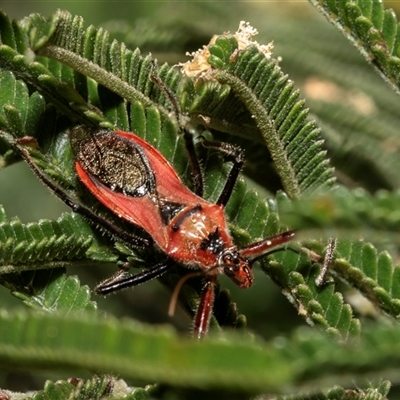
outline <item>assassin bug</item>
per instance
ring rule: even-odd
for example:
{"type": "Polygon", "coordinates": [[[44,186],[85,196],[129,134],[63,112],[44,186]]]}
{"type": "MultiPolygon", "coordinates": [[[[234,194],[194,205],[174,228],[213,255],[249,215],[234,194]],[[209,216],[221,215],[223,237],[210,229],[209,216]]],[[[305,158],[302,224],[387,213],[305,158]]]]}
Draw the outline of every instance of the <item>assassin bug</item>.
{"type": "Polygon", "coordinates": [[[242,150],[230,144],[203,140],[203,145],[215,148],[234,161],[223,189],[216,203],[211,203],[202,198],[202,178],[191,135],[184,130],[186,145],[196,178],[194,192],[184,185],[171,165],[158,150],[133,133],[80,126],[71,130],[70,139],[75,159],[75,171],[80,181],[96,199],[119,218],[147,232],[148,237],[138,237],[122,229],[90,209],[74,201],[38,168],[28,151],[26,145],[32,145],[34,139],[27,137],[16,140],[16,147],[33,170],[56,195],[76,212],[80,213],[103,227],[119,239],[132,246],[149,246],[154,245],[166,255],[166,261],[149,268],[135,275],[127,276],[126,271],[121,271],[97,286],[95,290],[98,294],[105,295],[127,287],[135,286],[166,273],[176,262],[186,267],[195,269],[204,276],[205,282],[194,321],[194,334],[199,338],[207,333],[212,312],[215,287],[218,275],[225,274],[241,288],[249,288],[253,283],[252,263],[294,237],[294,231],[288,231],[239,248],[234,243],[229,231],[224,211],[244,162],[242,150]]]}
{"type": "MultiPolygon", "coordinates": [[[[243,163],[243,154],[241,150],[228,144],[203,141],[203,145],[215,147],[229,156],[233,156],[233,164],[224,187],[216,203],[207,202],[198,194],[192,192],[183,184],[174,169],[159,151],[138,136],[132,133],[79,126],[71,131],[71,142],[75,157],[75,169],[79,179],[95,198],[120,218],[142,228],[150,235],[150,239],[133,236],[87,208],[71,200],[57,185],[41,172],[30,156],[25,146],[33,138],[24,138],[17,140],[17,147],[24,158],[40,178],[71,208],[101,225],[123,241],[138,246],[148,246],[154,244],[167,255],[166,263],[158,264],[139,273],[128,277],[122,272],[103,282],[95,289],[98,294],[105,295],[127,287],[134,286],[165,274],[173,265],[174,261],[190,268],[198,269],[204,274],[205,282],[198,308],[194,320],[194,334],[199,338],[207,332],[214,299],[214,289],[218,275],[225,274],[241,288],[249,288],[253,283],[252,262],[293,238],[295,232],[289,231],[259,241],[238,249],[230,236],[224,212],[224,208],[231,195],[243,163]]],[[[199,183],[196,190],[201,191],[203,184],[199,183]]],[[[191,149],[189,134],[185,134],[191,149]]]]}

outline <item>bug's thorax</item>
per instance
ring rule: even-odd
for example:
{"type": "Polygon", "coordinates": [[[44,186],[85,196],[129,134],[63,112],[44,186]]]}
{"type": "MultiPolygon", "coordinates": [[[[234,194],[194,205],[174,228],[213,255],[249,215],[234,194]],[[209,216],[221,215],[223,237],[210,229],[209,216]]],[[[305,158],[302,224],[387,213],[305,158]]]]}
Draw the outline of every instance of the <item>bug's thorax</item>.
{"type": "Polygon", "coordinates": [[[236,247],[233,242],[228,230],[223,208],[221,205],[204,202],[195,205],[186,207],[177,214],[171,221],[167,227],[168,247],[168,254],[176,260],[186,265],[200,268],[208,275],[213,275],[224,274],[228,276],[241,288],[247,288],[251,286],[253,282],[253,275],[249,261],[241,257],[236,247]]]}
{"type": "Polygon", "coordinates": [[[168,240],[167,251],[170,256],[183,263],[191,263],[204,269],[208,269],[216,265],[218,256],[225,248],[233,245],[232,240],[227,231],[225,218],[222,207],[214,204],[202,203],[187,206],[178,213],[170,222],[166,228],[168,240]]]}

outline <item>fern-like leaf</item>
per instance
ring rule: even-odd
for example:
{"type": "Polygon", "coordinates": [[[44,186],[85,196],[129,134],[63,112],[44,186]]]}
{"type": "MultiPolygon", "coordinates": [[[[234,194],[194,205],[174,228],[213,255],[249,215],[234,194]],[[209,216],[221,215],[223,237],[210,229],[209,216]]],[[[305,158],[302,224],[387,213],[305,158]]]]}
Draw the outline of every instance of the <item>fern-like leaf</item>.
{"type": "MultiPolygon", "coordinates": [[[[283,201],[281,209],[287,211],[285,220],[293,226],[298,226],[301,220],[303,238],[314,238],[318,231],[319,236],[327,239],[332,236],[340,238],[336,251],[336,260],[332,265],[332,269],[344,280],[361,291],[376,307],[395,318],[399,318],[400,308],[400,267],[395,264],[387,251],[379,252],[373,244],[359,240],[350,242],[350,238],[364,237],[364,240],[374,240],[375,244],[384,243],[385,236],[392,239],[392,244],[399,240],[399,215],[398,211],[399,193],[382,191],[373,196],[362,190],[350,191],[342,187],[329,192],[304,198],[293,202],[283,201]]],[[[319,253],[323,252],[320,245],[310,246],[319,253]]]]}
{"type": "MultiPolygon", "coordinates": [[[[44,313],[32,315],[25,312],[1,312],[0,317],[0,365],[6,360],[8,368],[29,364],[55,369],[64,368],[66,362],[71,367],[83,369],[94,369],[100,373],[111,370],[116,374],[137,380],[156,381],[174,386],[207,389],[223,389],[250,394],[278,392],[282,387],[290,388],[294,393],[304,393],[324,388],[327,379],[334,377],[337,385],[348,385],[366,378],[379,378],[382,369],[397,372],[399,368],[399,326],[395,324],[366,329],[362,336],[349,345],[339,344],[310,329],[303,329],[295,333],[291,339],[283,338],[270,342],[259,341],[249,342],[238,336],[229,336],[222,338],[210,338],[202,343],[179,337],[169,329],[147,327],[131,321],[117,321],[111,318],[105,320],[44,313]],[[243,371],[243,360],[246,360],[246,372],[243,371]]],[[[388,383],[381,385],[380,391],[388,390],[388,383]]],[[[394,383],[399,381],[398,374],[393,374],[394,383]]]]}
{"type": "Polygon", "coordinates": [[[59,381],[55,382],[49,381],[46,382],[43,390],[37,392],[32,396],[31,400],[60,400],[68,398],[70,399],[93,400],[98,400],[111,397],[112,396],[114,380],[110,377],[106,375],[104,376],[94,376],[93,378],[86,380],[74,378],[67,381],[59,381]]]}
{"type": "MultiPolygon", "coordinates": [[[[302,191],[326,185],[331,186],[334,180],[326,153],[323,149],[319,130],[314,122],[307,121],[307,111],[304,106],[304,101],[298,100],[299,92],[295,90],[292,82],[282,72],[275,61],[254,45],[248,45],[244,50],[239,51],[235,36],[221,36],[215,40],[215,44],[209,46],[207,50],[211,54],[207,60],[208,70],[197,72],[205,80],[215,80],[230,87],[235,96],[240,100],[243,105],[230,106],[229,102],[234,103],[235,99],[226,92],[223,102],[219,101],[219,108],[215,111],[210,111],[214,104],[208,105],[206,114],[214,116],[218,119],[220,109],[235,110],[237,116],[229,115],[223,117],[231,124],[239,115],[242,120],[239,126],[243,127],[256,125],[270,153],[285,190],[291,196],[299,196],[302,191]],[[243,121],[242,108],[244,104],[252,118],[243,121]]],[[[215,85],[211,84],[200,93],[201,98],[196,100],[190,109],[191,114],[199,113],[204,114],[205,105],[211,96],[215,85]]],[[[186,67],[187,73],[191,73],[190,67],[186,67]]],[[[208,123],[213,127],[213,119],[208,123]]],[[[194,66],[198,62],[195,57],[194,66]]],[[[215,126],[219,128],[218,121],[215,126]]],[[[253,137],[257,138],[253,131],[253,137]]]]}
{"type": "Polygon", "coordinates": [[[91,245],[92,239],[86,235],[87,230],[87,226],[78,215],[70,214],[65,214],[56,221],[42,220],[37,223],[22,224],[18,219],[13,219],[9,221],[3,221],[0,225],[0,243],[1,265],[0,270],[2,274],[6,273],[15,272],[19,269],[14,265],[26,265],[29,270],[29,264],[47,262],[68,261],[74,259],[83,259],[91,245]]]}
{"type": "MultiPolygon", "coordinates": [[[[36,100],[31,106],[31,112],[28,107],[18,109],[14,106],[23,100],[21,89],[16,92],[19,100],[9,105],[2,98],[2,102],[6,107],[4,113],[7,118],[2,121],[7,122],[9,126],[14,128],[15,133],[23,133],[23,126],[30,134],[42,117],[43,113],[39,106],[44,107],[37,98],[39,94],[69,116],[80,119],[83,124],[93,120],[102,121],[102,117],[91,107],[85,108],[86,104],[83,97],[76,90],[80,90],[86,93],[86,79],[82,84],[82,79],[78,74],[74,74],[73,70],[58,63],[36,62],[35,57],[27,43],[27,35],[36,36],[42,29],[34,30],[27,33],[23,31],[19,25],[11,24],[3,12],[0,12],[0,16],[6,25],[13,27],[16,35],[21,35],[21,41],[16,43],[10,39],[10,35],[0,30],[0,55],[0,65],[3,75],[7,71],[12,72],[16,78],[37,89],[38,93],[34,92],[31,97],[36,100]],[[68,79],[68,85],[58,80],[58,76],[68,79]],[[22,112],[28,115],[18,115],[22,112]],[[25,121],[29,124],[24,127],[25,121]],[[77,113],[78,108],[82,113],[77,113]]],[[[1,82],[10,86],[10,79],[1,82]]],[[[39,18],[43,29],[43,18],[39,18]]],[[[18,83],[22,88],[24,84],[18,83]]],[[[25,19],[27,26],[29,25],[25,19]]]]}
{"type": "Polygon", "coordinates": [[[96,309],[96,304],[90,300],[90,294],[88,286],[81,286],[77,277],[66,277],[64,269],[57,268],[50,271],[39,271],[25,272],[15,275],[5,277],[2,284],[8,288],[14,296],[18,298],[31,308],[48,312],[60,312],[64,315],[71,313],[85,313],[85,315],[95,315],[96,309]]]}
{"type": "Polygon", "coordinates": [[[318,267],[310,268],[309,258],[305,256],[299,257],[291,252],[285,252],[285,255],[276,255],[276,260],[271,261],[267,264],[262,264],[263,269],[282,289],[283,293],[298,310],[299,314],[312,326],[316,326],[320,329],[327,332],[334,337],[342,340],[354,335],[356,336],[360,334],[360,323],[358,319],[353,317],[353,311],[350,305],[345,302],[341,293],[337,292],[334,284],[327,284],[322,287],[316,285],[315,280],[318,275],[319,271],[318,267]],[[294,260],[296,260],[295,268],[291,269],[294,264],[294,260]]]}
{"type": "MultiPolygon", "coordinates": [[[[96,375],[89,379],[71,378],[67,380],[58,380],[54,382],[50,380],[46,381],[42,390],[38,390],[30,395],[29,400],[63,400],[67,399],[92,400],[123,399],[130,400],[151,400],[158,391],[155,385],[148,385],[144,388],[132,388],[123,380],[107,375],[100,376],[96,375]]],[[[2,394],[17,398],[20,397],[20,393],[8,391],[1,391],[2,394]]],[[[28,397],[23,398],[28,399],[28,397]]]]}
{"type": "MultiPolygon", "coordinates": [[[[150,79],[151,74],[155,72],[155,64],[151,57],[141,57],[139,50],[131,51],[122,43],[110,40],[108,32],[102,29],[96,29],[92,26],[84,30],[82,18],[73,16],[64,11],[59,11],[49,23],[53,26],[53,34],[46,41],[39,37],[40,45],[39,54],[56,60],[93,79],[100,84],[131,103],[139,102],[146,107],[151,107],[157,105],[164,117],[168,118],[168,112],[163,108],[163,104],[170,106],[162,91],[150,79]]],[[[158,73],[165,84],[175,90],[178,80],[178,72],[165,66],[158,73]]],[[[128,129],[128,125],[119,123],[120,128],[128,129]]]]}
{"type": "Polygon", "coordinates": [[[393,89],[399,92],[400,82],[399,78],[400,74],[399,31],[399,25],[397,21],[395,12],[390,9],[385,11],[383,2],[376,0],[355,0],[333,1],[325,0],[321,1],[313,0],[309,1],[324,14],[327,18],[330,21],[341,30],[346,37],[355,45],[364,56],[377,70],[384,79],[391,85],[393,89]]]}
{"type": "Polygon", "coordinates": [[[360,242],[353,243],[343,242],[339,241],[337,248],[337,258],[332,267],[333,271],[339,274],[341,278],[357,289],[374,304],[376,308],[397,319],[400,317],[400,266],[394,264],[392,259],[387,252],[378,252],[372,244],[360,242]]]}

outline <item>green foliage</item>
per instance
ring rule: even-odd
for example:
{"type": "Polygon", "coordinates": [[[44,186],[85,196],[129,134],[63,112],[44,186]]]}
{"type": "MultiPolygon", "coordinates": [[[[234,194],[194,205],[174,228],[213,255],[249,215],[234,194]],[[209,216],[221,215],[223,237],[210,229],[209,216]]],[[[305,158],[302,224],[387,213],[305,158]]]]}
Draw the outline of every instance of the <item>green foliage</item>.
{"type": "Polygon", "coordinates": [[[345,346],[327,339],[325,335],[308,329],[301,329],[291,338],[268,342],[252,339],[244,341],[242,337],[235,335],[227,335],[223,337],[212,337],[204,341],[194,341],[189,338],[182,338],[166,326],[156,330],[133,321],[118,321],[112,318],[94,320],[80,317],[60,316],[53,314],[40,314],[32,315],[25,312],[11,313],[3,312],[0,316],[0,331],[2,339],[0,346],[0,356],[7,357],[9,364],[18,363],[18,358],[23,357],[27,363],[38,362],[43,368],[54,368],[65,363],[76,368],[96,369],[99,373],[118,369],[123,377],[147,379],[181,387],[192,386],[199,389],[223,388],[232,392],[252,393],[278,391],[284,386],[301,384],[310,391],[318,380],[322,385],[333,376],[340,382],[347,383],[355,377],[359,379],[367,378],[382,362],[386,362],[385,367],[397,373],[399,362],[399,345],[393,345],[398,334],[397,327],[388,325],[372,330],[367,326],[362,338],[353,339],[345,346]],[[243,370],[243,359],[246,359],[246,370],[243,370]]]}
{"type": "Polygon", "coordinates": [[[382,77],[398,91],[400,82],[399,78],[400,66],[399,55],[400,57],[398,24],[395,12],[392,10],[385,10],[384,5],[380,0],[370,0],[320,1],[310,0],[314,5],[352,41],[369,62],[380,72],[382,77]]]}
{"type": "Polygon", "coordinates": [[[111,378],[107,376],[100,377],[96,376],[93,378],[86,381],[78,379],[72,379],[68,382],[64,381],[55,382],[47,381],[43,391],[39,391],[32,396],[32,400],[49,400],[71,398],[69,399],[97,400],[109,395],[113,388],[112,386],[113,382],[111,378]]]}
{"type": "Polygon", "coordinates": [[[210,63],[216,68],[223,69],[213,76],[222,83],[229,85],[237,96],[251,113],[270,152],[284,189],[292,197],[299,196],[301,192],[311,187],[330,186],[334,181],[331,170],[326,159],[326,151],[322,151],[322,142],[319,130],[313,121],[307,121],[307,111],[304,106],[304,101],[298,100],[299,92],[284,74],[276,64],[276,60],[270,60],[254,46],[249,46],[243,50],[234,62],[230,61],[229,57],[237,50],[232,48],[232,38],[219,38],[211,49],[210,63]]]}
{"type": "MultiPolygon", "coordinates": [[[[315,42],[316,50],[291,28],[286,45],[302,46],[305,56],[295,60],[296,69],[288,74],[268,46],[258,45],[246,24],[237,33],[221,35],[195,56],[196,62],[184,65],[182,71],[166,63],[161,66],[150,56],[129,48],[129,38],[117,42],[106,29],[86,26],[82,18],[61,10],[48,18],[36,14],[14,23],[2,12],[0,18],[0,167],[5,168],[23,158],[36,175],[44,175],[56,196],[63,192],[70,202],[81,204],[100,218],[96,222],[69,212],[56,219],[23,224],[17,217],[9,219],[0,207],[0,284],[31,311],[0,309],[0,367],[18,369],[51,369],[55,374],[71,367],[76,377],[83,370],[105,374],[47,383],[31,399],[162,398],[246,398],[267,393],[270,399],[387,399],[391,383],[398,386],[398,344],[400,305],[400,269],[397,265],[399,221],[398,99],[391,100],[366,79],[368,67],[358,61],[353,63],[354,75],[345,73],[353,59],[333,40],[327,40],[334,57],[327,67],[326,48],[315,42]],[[248,188],[249,182],[240,178],[225,210],[235,242],[242,246],[288,229],[297,229],[297,238],[286,250],[264,257],[253,267],[268,276],[310,326],[269,340],[261,327],[264,320],[262,298],[256,298],[248,317],[258,311],[259,326],[246,328],[246,317],[239,312],[234,294],[218,286],[210,337],[198,342],[167,327],[157,326],[144,308],[150,327],[134,319],[103,318],[103,305],[94,302],[88,289],[75,275],[86,277],[107,265],[149,268],[164,258],[157,250],[135,248],[129,240],[119,241],[108,233],[108,223],[115,224],[133,240],[142,233],[93,200],[76,179],[68,131],[81,124],[135,132],[162,152],[190,188],[192,179],[180,126],[185,124],[193,134],[239,144],[246,150],[246,175],[259,185],[260,193],[248,188]],[[375,102],[373,112],[367,115],[354,112],[346,98],[330,102],[313,98],[302,100],[296,84],[289,78],[308,68],[351,93],[355,81],[375,102]],[[324,259],[328,239],[339,238],[328,276],[321,287],[315,283],[324,259]],[[156,84],[160,78],[179,103],[183,115],[175,117],[173,100],[156,84]],[[369,299],[368,307],[350,298],[351,290],[357,290],[358,299],[369,299]]],[[[381,1],[329,1],[312,2],[355,44],[380,73],[398,91],[398,31],[394,13],[384,10],[381,1]]],[[[215,202],[223,188],[229,169],[216,150],[196,146],[205,180],[205,198],[215,202]]],[[[191,317],[195,313],[203,280],[195,277],[185,283],[178,300],[191,317]]],[[[110,315],[121,308],[155,307],[158,298],[150,297],[133,305],[128,295],[118,304],[117,296],[107,299],[110,315]]],[[[177,266],[160,280],[172,292],[187,269],[177,266]]],[[[162,30],[151,40],[158,27],[153,26],[149,35],[136,38],[136,42],[163,49],[162,30]]],[[[187,39],[177,31],[175,49],[181,49],[187,39]]],[[[285,27],[275,25],[276,33],[285,27]]]]}
{"type": "Polygon", "coordinates": [[[38,223],[22,224],[17,218],[10,221],[3,221],[0,225],[0,246],[2,267],[0,267],[3,273],[15,272],[15,270],[7,269],[7,265],[14,265],[41,262],[50,262],[58,260],[78,259],[83,258],[91,243],[91,238],[85,235],[85,227],[80,218],[73,214],[65,214],[57,221],[42,220],[38,223]]]}

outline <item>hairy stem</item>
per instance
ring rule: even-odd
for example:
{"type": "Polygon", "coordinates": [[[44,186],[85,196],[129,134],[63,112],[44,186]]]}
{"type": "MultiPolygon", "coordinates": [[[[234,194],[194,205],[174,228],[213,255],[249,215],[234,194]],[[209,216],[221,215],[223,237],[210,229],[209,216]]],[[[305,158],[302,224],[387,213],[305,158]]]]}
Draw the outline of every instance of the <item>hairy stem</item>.
{"type": "Polygon", "coordinates": [[[273,160],[277,171],[282,181],[285,192],[291,197],[298,197],[301,192],[294,169],[288,159],[286,150],[276,130],[273,122],[269,116],[267,111],[259,100],[245,84],[239,79],[224,71],[218,71],[214,76],[220,83],[227,84],[232,88],[235,93],[246,106],[249,112],[253,115],[257,125],[271,154],[273,160]]]}

